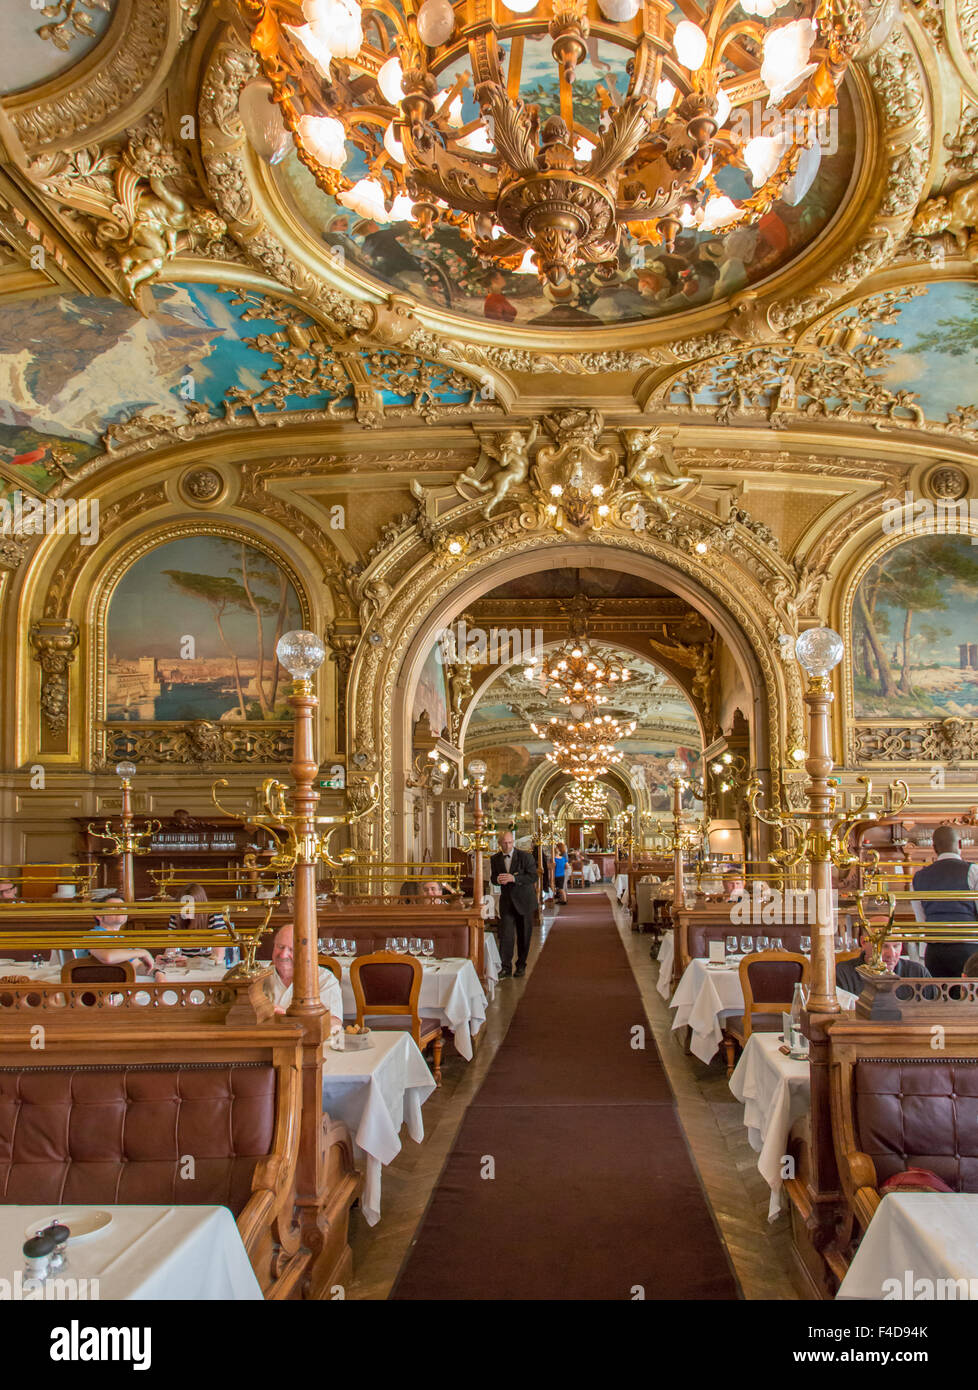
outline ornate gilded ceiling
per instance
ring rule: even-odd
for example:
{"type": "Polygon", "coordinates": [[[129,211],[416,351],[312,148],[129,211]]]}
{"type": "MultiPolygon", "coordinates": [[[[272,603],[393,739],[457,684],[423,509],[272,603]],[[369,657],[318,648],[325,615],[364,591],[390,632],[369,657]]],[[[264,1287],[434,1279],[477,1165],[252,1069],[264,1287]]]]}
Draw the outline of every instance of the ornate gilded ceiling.
{"type": "MultiPolygon", "coordinates": [[[[904,0],[901,27],[846,80],[851,116],[815,194],[739,249],[720,237],[681,247],[680,262],[622,260],[610,284],[573,286],[573,303],[548,302],[528,276],[494,286],[444,251],[377,234],[298,193],[288,164],[270,170],[248,147],[237,111],[238,93],[257,68],[228,7],[195,0],[118,0],[111,13],[87,6],[105,28],[53,54],[37,81],[0,97],[0,488],[57,498],[99,494],[112,575],[155,528],[221,523],[278,550],[307,585],[310,620],[331,629],[338,691],[326,736],[337,750],[356,719],[363,767],[389,756],[378,709],[394,700],[398,661],[425,655],[411,625],[460,586],[474,602],[480,566],[569,563],[531,504],[527,477],[487,516],[503,450],[519,469],[576,432],[629,472],[607,532],[573,539],[621,556],[619,567],[637,574],[703,608],[706,592],[721,596],[753,644],[770,708],[772,758],[801,718],[796,677],[761,648],[817,616],[843,627],[854,574],[881,543],[880,505],[950,465],[978,491],[978,276],[978,3],[904,0]],[[468,547],[456,563],[448,544],[460,534],[468,547]]],[[[104,571],[74,537],[0,542],[0,592],[24,619],[79,623],[96,618],[104,571]]],[[[7,733],[18,766],[32,747],[27,734],[7,733]]],[[[99,677],[79,657],[79,677],[97,697],[99,677]]],[[[34,688],[18,666],[22,695],[34,688]]]]}

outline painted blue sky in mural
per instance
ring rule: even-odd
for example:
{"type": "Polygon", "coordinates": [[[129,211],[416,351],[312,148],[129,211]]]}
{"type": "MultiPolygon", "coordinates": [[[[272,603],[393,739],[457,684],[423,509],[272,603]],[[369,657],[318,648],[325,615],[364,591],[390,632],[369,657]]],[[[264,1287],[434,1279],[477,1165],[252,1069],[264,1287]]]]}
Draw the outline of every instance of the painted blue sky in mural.
{"type": "Polygon", "coordinates": [[[915,298],[901,308],[895,324],[873,324],[873,335],[885,340],[898,339],[902,346],[893,350],[891,365],[869,374],[879,377],[892,391],[909,390],[917,393],[927,418],[940,421],[960,406],[974,403],[976,374],[978,370],[978,287],[970,283],[946,281],[932,284],[926,294],[915,298]]]}

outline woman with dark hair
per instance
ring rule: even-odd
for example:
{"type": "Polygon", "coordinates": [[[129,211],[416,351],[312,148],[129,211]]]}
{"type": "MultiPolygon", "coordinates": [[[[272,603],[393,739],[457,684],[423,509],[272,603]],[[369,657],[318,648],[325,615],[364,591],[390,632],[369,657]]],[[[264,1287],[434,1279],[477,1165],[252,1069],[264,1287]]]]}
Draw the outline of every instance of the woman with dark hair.
{"type": "MultiPolygon", "coordinates": [[[[181,907],[179,912],[170,916],[168,924],[169,931],[193,927],[202,928],[205,924],[208,929],[227,930],[228,922],[222,911],[207,913],[206,924],[201,920],[204,914],[199,909],[208,903],[206,890],[200,883],[192,883],[185,891],[181,898],[181,907]]],[[[214,949],[206,947],[191,947],[182,952],[183,955],[200,957],[210,955],[216,963],[224,963],[226,947],[217,945],[214,949]]]]}

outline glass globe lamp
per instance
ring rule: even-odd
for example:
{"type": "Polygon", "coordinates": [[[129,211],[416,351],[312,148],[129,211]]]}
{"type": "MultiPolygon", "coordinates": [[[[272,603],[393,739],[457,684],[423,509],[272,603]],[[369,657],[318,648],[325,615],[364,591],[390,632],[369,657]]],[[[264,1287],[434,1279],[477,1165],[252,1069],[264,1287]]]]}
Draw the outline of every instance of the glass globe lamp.
{"type": "Polygon", "coordinates": [[[827,627],[808,629],[798,637],[795,646],[795,655],[810,677],[818,678],[827,676],[841,662],[844,652],[844,644],[839,634],[832,629],[827,627]]]}
{"type": "Polygon", "coordinates": [[[289,671],[294,680],[309,679],[319,668],[325,659],[327,649],[316,633],[302,630],[294,630],[282,635],[276,647],[276,654],[282,666],[289,671]]]}

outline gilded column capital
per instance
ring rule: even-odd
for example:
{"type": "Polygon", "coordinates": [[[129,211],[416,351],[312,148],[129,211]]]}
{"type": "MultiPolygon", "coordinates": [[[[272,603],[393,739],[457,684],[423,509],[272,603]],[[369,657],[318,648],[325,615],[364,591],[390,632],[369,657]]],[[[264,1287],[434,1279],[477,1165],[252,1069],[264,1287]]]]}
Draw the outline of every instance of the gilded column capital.
{"type": "Polygon", "coordinates": [[[41,667],[41,685],[40,706],[42,720],[46,730],[61,739],[67,731],[69,706],[69,684],[68,669],[74,660],[79,641],[79,626],[71,619],[46,618],[35,621],[31,626],[29,636],[35,659],[41,667]]]}

